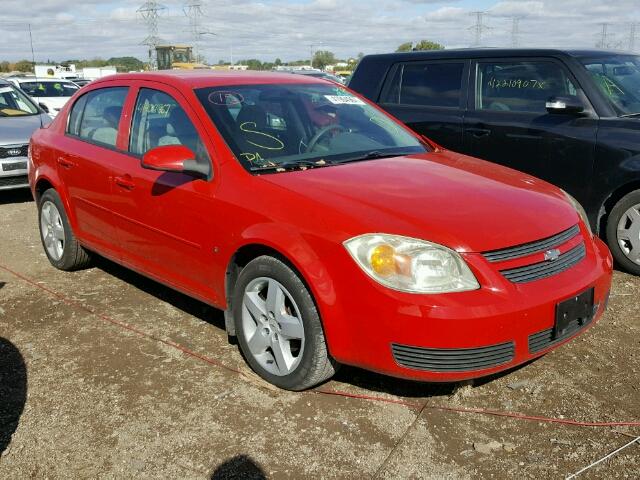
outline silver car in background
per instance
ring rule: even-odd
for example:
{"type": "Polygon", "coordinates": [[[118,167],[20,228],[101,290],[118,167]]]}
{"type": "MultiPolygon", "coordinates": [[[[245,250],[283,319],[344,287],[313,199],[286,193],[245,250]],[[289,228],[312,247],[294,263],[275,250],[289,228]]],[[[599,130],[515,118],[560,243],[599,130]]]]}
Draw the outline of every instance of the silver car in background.
{"type": "Polygon", "coordinates": [[[29,140],[34,131],[50,123],[52,119],[40,109],[28,96],[8,82],[0,79],[0,190],[28,187],[27,168],[27,160],[29,140]]]}

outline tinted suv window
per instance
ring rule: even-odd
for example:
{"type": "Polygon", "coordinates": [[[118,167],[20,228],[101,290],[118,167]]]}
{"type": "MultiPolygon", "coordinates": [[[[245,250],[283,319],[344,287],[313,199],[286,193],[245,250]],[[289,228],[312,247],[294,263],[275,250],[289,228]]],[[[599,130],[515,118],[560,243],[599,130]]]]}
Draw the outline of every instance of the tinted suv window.
{"type": "Polygon", "coordinates": [[[208,164],[209,158],[205,148],[193,124],[187,115],[174,98],[167,94],[156,90],[144,88],[139,93],[135,109],[130,140],[129,151],[135,154],[142,155],[152,148],[169,145],[183,145],[189,148],[196,156],[195,160],[199,163],[208,164]]]}
{"type": "Polygon", "coordinates": [[[118,128],[123,106],[127,95],[128,87],[111,87],[91,91],[81,97],[74,103],[70,115],[68,127],[68,132],[86,140],[112,147],[116,147],[118,128]]]}
{"type": "Polygon", "coordinates": [[[533,62],[482,62],[477,65],[476,108],[482,110],[511,111],[542,113],[546,113],[546,101],[555,96],[577,96],[579,91],[560,65],[549,61],[535,61],[533,62]]]}
{"type": "Polygon", "coordinates": [[[464,63],[442,62],[443,63],[431,62],[426,63],[412,62],[411,63],[401,64],[397,69],[381,100],[382,103],[414,105],[419,106],[450,107],[460,107],[460,101],[464,63]]]}

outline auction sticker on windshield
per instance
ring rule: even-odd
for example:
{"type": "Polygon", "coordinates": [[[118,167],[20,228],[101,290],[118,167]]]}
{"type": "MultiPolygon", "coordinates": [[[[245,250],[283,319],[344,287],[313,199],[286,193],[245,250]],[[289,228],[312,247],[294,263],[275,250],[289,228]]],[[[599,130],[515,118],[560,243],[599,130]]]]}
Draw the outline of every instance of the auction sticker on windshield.
{"type": "Polygon", "coordinates": [[[331,95],[325,95],[325,98],[334,104],[341,104],[362,105],[366,105],[363,101],[357,97],[353,96],[339,95],[341,96],[331,95]]]}

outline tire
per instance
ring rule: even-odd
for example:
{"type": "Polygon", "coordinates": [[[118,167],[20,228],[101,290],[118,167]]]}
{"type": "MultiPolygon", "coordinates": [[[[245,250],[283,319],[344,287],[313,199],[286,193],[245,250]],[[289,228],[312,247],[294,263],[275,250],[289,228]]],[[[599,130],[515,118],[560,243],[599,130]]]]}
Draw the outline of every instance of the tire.
{"type": "Polygon", "coordinates": [[[614,258],[620,267],[631,274],[640,275],[640,189],[631,192],[623,197],[613,208],[608,218],[606,232],[607,242],[614,258]]]}
{"type": "Polygon", "coordinates": [[[232,305],[236,332],[240,350],[250,367],[263,379],[283,389],[298,391],[309,388],[330,378],[337,371],[337,363],[329,357],[320,317],[310,292],[296,273],[282,261],[270,256],[260,256],[248,263],[241,272],[234,288],[232,305]]]}
{"type": "Polygon", "coordinates": [[[51,264],[60,270],[71,271],[86,268],[90,263],[90,255],[78,242],[71,228],[62,202],[57,192],[53,189],[47,189],[39,199],[38,208],[38,221],[40,232],[40,236],[44,250],[51,264]]]}

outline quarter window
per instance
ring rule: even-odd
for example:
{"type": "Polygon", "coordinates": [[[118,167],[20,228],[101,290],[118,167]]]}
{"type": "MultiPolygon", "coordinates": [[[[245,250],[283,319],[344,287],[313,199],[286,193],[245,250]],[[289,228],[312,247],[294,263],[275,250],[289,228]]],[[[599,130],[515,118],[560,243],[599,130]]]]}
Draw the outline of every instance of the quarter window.
{"type": "Polygon", "coordinates": [[[381,100],[382,103],[434,107],[449,107],[458,108],[460,105],[464,64],[460,62],[429,62],[425,63],[417,62],[401,64],[397,69],[381,100]]]}
{"type": "Polygon", "coordinates": [[[177,101],[168,94],[152,89],[142,88],[138,96],[133,121],[129,148],[130,152],[138,155],[142,155],[152,148],[169,145],[183,145],[189,148],[195,155],[197,163],[209,164],[209,157],[195,127],[177,101]]]}
{"type": "Polygon", "coordinates": [[[482,62],[478,64],[477,71],[476,100],[476,108],[480,110],[527,112],[546,114],[546,101],[555,96],[574,97],[579,96],[578,89],[562,67],[555,62],[545,61],[537,62],[482,62]]]}
{"type": "Polygon", "coordinates": [[[92,142],[115,148],[116,146],[119,123],[128,88],[124,87],[110,87],[91,91],[79,98],[73,106],[70,115],[68,127],[68,133],[75,135],[82,139],[92,142]]]}

